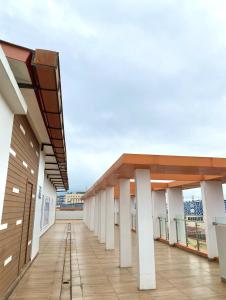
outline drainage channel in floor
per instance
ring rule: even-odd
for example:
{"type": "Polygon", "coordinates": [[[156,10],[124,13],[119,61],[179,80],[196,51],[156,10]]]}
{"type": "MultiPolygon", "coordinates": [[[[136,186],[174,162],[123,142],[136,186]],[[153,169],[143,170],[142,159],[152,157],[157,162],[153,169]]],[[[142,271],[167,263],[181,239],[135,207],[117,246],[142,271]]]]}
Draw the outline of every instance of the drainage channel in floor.
{"type": "Polygon", "coordinates": [[[71,300],[72,298],[72,272],[71,253],[71,223],[69,223],[66,225],[65,242],[65,246],[64,259],[63,270],[61,286],[60,299],[66,299],[71,300]]]}

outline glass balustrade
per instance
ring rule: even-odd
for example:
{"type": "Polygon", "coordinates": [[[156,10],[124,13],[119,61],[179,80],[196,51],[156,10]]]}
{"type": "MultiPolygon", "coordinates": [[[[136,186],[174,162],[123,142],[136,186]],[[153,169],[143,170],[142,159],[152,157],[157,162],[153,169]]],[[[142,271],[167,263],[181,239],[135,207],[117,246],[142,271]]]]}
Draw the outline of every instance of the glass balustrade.
{"type": "Polygon", "coordinates": [[[196,250],[202,252],[206,252],[207,249],[206,244],[205,226],[203,221],[198,221],[194,220],[192,221],[180,218],[176,218],[175,220],[176,224],[177,242],[188,247],[196,250]]]}
{"type": "Polygon", "coordinates": [[[136,213],[132,213],[131,216],[131,226],[132,230],[136,230],[136,213]]]}
{"type": "Polygon", "coordinates": [[[169,235],[168,224],[168,220],[166,216],[160,216],[162,217],[158,217],[159,221],[160,237],[161,238],[167,240],[169,240],[169,235]]]}
{"type": "Polygon", "coordinates": [[[185,224],[186,224],[185,220],[179,216],[177,216],[175,220],[176,227],[176,231],[177,243],[179,243],[185,245],[187,244],[186,232],[186,228],[185,224]]]}
{"type": "Polygon", "coordinates": [[[119,212],[116,211],[115,214],[115,224],[119,225],[119,212]]]}
{"type": "MultiPolygon", "coordinates": [[[[207,249],[206,245],[205,226],[203,221],[197,220],[188,220],[178,216],[173,220],[175,220],[177,240],[177,243],[196,250],[205,253],[207,249]]],[[[160,238],[169,241],[169,235],[168,220],[167,216],[162,216],[158,217],[159,220],[160,238]]],[[[131,226],[132,230],[136,231],[136,213],[131,212],[131,226]]],[[[220,224],[226,224],[226,218],[216,218],[215,223],[220,224]]],[[[116,218],[119,225],[119,212],[116,212],[116,218]]]]}
{"type": "Polygon", "coordinates": [[[213,223],[215,225],[226,225],[226,217],[215,217],[213,223]]]}

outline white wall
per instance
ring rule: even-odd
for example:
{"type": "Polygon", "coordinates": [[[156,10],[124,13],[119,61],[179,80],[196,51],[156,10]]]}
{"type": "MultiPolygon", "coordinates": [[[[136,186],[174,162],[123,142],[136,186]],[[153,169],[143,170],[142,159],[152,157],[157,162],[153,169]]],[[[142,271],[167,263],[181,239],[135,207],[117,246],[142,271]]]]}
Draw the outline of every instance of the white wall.
{"type": "Polygon", "coordinates": [[[45,165],[45,161],[44,154],[45,153],[41,152],[39,162],[39,168],[37,184],[37,188],[35,208],[34,226],[33,230],[32,247],[31,259],[33,259],[37,254],[39,250],[39,246],[40,236],[43,234],[54,224],[55,220],[56,198],[56,191],[55,189],[44,173],[45,165]],[[48,224],[44,225],[45,201],[49,201],[49,207],[48,224]],[[41,187],[41,193],[39,192],[41,187]]]}
{"type": "Polygon", "coordinates": [[[3,206],[5,191],[7,175],[9,158],[9,153],[11,141],[14,114],[11,111],[7,105],[1,94],[0,95],[0,148],[0,223],[1,225],[3,206]]]}
{"type": "Polygon", "coordinates": [[[58,211],[57,209],[56,214],[56,219],[61,220],[61,219],[66,220],[79,220],[83,219],[83,210],[81,211],[76,211],[62,210],[58,211]]]}
{"type": "Polygon", "coordinates": [[[57,198],[56,190],[51,183],[47,178],[46,174],[44,178],[43,194],[44,200],[47,198],[49,198],[50,202],[49,203],[49,220],[47,225],[44,225],[44,212],[45,208],[43,204],[42,207],[42,218],[41,223],[42,227],[40,233],[40,235],[44,234],[49,228],[51,226],[55,223],[56,207],[56,196],[57,198]]]}
{"type": "Polygon", "coordinates": [[[44,177],[45,161],[43,152],[40,152],[39,165],[38,175],[37,184],[36,200],[35,207],[34,224],[33,231],[32,246],[31,255],[31,259],[33,259],[37,254],[39,250],[40,229],[41,216],[42,202],[42,195],[44,183],[44,177]],[[41,195],[38,194],[40,194],[40,187],[41,189],[41,195]]]}

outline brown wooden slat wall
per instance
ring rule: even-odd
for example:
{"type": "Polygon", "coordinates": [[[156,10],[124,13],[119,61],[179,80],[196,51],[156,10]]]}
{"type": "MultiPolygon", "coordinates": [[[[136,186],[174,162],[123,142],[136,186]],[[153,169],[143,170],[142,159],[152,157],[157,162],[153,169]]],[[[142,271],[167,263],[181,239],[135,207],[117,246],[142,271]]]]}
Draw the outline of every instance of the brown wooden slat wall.
{"type": "MultiPolygon", "coordinates": [[[[23,244],[21,248],[23,221],[21,225],[16,225],[16,221],[25,218],[26,220],[26,232],[28,232],[28,225],[30,226],[28,237],[28,241],[32,239],[35,201],[39,157],[37,155],[39,152],[39,145],[26,117],[27,116],[17,115],[14,118],[13,131],[11,143],[11,148],[16,152],[16,156],[10,155],[8,169],[7,182],[5,192],[3,212],[2,220],[2,224],[8,223],[8,228],[0,231],[0,298],[17,277],[19,273],[19,269],[20,251],[26,251],[26,248],[23,244]],[[25,206],[25,201],[27,182],[30,182],[33,186],[32,192],[33,196],[31,204],[31,209],[30,222],[28,224],[29,216],[29,209],[25,206]],[[4,260],[11,256],[12,256],[12,261],[4,267],[4,260]],[[14,187],[19,189],[19,193],[14,193],[13,190],[14,187]],[[25,131],[25,136],[19,126],[22,125],[25,131]],[[27,168],[23,165],[23,161],[27,163],[27,168]],[[33,169],[34,174],[30,173],[33,169]]],[[[31,243],[28,247],[27,258],[27,263],[30,259],[31,243]]]]}
{"type": "Polygon", "coordinates": [[[33,186],[32,184],[28,182],[27,185],[26,196],[24,208],[23,222],[22,227],[23,227],[22,231],[21,240],[20,257],[19,268],[19,272],[29,260],[30,258],[30,253],[31,247],[29,246],[28,245],[30,234],[30,227],[32,227],[30,223],[30,219],[32,202],[32,196],[33,186]]]}

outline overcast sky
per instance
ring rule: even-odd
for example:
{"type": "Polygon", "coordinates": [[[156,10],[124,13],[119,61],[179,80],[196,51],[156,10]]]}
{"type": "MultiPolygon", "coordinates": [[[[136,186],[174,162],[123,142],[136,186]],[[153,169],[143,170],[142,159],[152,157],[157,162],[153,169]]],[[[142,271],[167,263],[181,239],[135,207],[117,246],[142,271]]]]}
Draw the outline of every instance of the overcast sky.
{"type": "Polygon", "coordinates": [[[26,47],[56,50],[60,52],[61,74],[70,187],[72,191],[83,190],[90,186],[122,153],[136,153],[226,156],[226,0],[220,0],[95,0],[57,1],[39,0],[35,1],[27,0],[0,0],[0,38],[26,47]]]}

